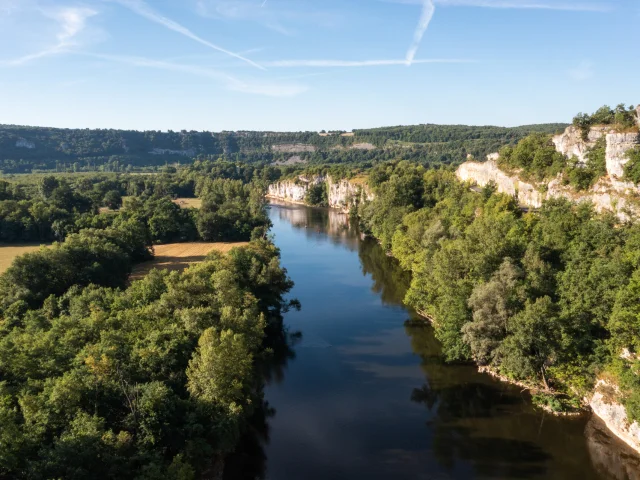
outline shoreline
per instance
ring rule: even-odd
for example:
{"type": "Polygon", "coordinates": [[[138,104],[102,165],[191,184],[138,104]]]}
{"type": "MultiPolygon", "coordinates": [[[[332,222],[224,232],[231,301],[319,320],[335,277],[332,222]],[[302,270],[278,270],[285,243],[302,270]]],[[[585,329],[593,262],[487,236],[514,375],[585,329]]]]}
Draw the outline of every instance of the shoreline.
{"type": "Polygon", "coordinates": [[[344,208],[331,205],[325,206],[319,206],[309,205],[302,201],[298,201],[287,199],[269,194],[265,194],[265,198],[271,200],[276,200],[287,204],[304,206],[310,208],[325,208],[330,209],[342,214],[348,215],[349,211],[344,209],[344,208]]]}
{"type": "MultiPolygon", "coordinates": [[[[534,405],[538,408],[554,416],[561,417],[578,417],[582,415],[591,415],[598,418],[606,427],[611,436],[623,442],[635,451],[636,455],[640,455],[640,448],[632,443],[628,438],[628,434],[619,428],[609,419],[602,416],[594,409],[590,406],[597,392],[594,390],[591,394],[591,401],[588,397],[583,399],[583,407],[579,410],[575,412],[556,412],[543,405],[534,405]]],[[[490,367],[473,365],[477,367],[479,373],[488,375],[499,381],[523,388],[532,394],[539,393],[548,393],[540,388],[510,379],[492,370],[490,367]]],[[[317,208],[307,205],[303,202],[289,200],[267,194],[265,198],[276,200],[288,204],[305,206],[312,208],[317,208]]],[[[415,309],[411,309],[422,319],[432,325],[436,323],[434,318],[425,312],[415,309]]],[[[327,208],[345,214],[349,213],[341,209],[330,206],[318,208],[327,208]]],[[[390,252],[384,252],[389,256],[394,257],[390,252]]]]}

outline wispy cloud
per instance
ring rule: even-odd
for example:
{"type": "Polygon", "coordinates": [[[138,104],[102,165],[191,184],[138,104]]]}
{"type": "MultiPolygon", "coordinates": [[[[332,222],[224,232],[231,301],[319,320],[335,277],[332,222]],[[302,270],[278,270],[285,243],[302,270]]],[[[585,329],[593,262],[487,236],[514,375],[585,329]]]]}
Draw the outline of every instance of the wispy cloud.
{"type": "Polygon", "coordinates": [[[5,14],[7,15],[18,9],[18,5],[17,0],[0,0],[0,14],[5,14]]]}
{"type": "Polygon", "coordinates": [[[142,57],[119,55],[86,53],[85,55],[98,59],[120,63],[135,67],[148,68],[185,73],[215,80],[221,83],[229,90],[246,93],[276,97],[289,97],[296,96],[308,90],[305,85],[291,84],[273,83],[266,81],[244,80],[214,69],[192,65],[176,63],[168,61],[156,60],[142,57]]]}
{"type": "Polygon", "coordinates": [[[593,77],[595,73],[594,68],[594,64],[588,60],[584,60],[576,67],[569,70],[568,69],[568,73],[571,78],[576,81],[585,81],[593,77]]]}
{"type": "Polygon", "coordinates": [[[259,69],[265,69],[261,65],[239,54],[233,52],[210,42],[197,35],[187,28],[179,23],[162,15],[157,12],[142,0],[111,0],[124,6],[139,15],[151,21],[159,24],[167,28],[201,44],[207,47],[243,61],[259,69]]]}
{"type": "Polygon", "coordinates": [[[98,11],[84,7],[64,7],[51,10],[47,9],[40,9],[41,13],[51,18],[57,22],[59,26],[59,32],[56,36],[56,42],[52,45],[38,52],[5,62],[3,65],[8,66],[19,66],[40,58],[67,52],[79,46],[77,39],[78,35],[85,29],[87,21],[90,17],[97,15],[98,11]]]}
{"type": "Polygon", "coordinates": [[[248,21],[258,23],[264,27],[288,36],[296,35],[298,29],[307,24],[326,27],[331,27],[342,22],[342,16],[328,11],[321,11],[315,10],[310,2],[293,1],[268,3],[264,0],[196,0],[196,12],[206,18],[221,19],[237,21],[248,21]]]}
{"type": "MultiPolygon", "coordinates": [[[[388,66],[407,65],[407,60],[373,60],[355,61],[333,60],[278,60],[264,62],[265,66],[277,68],[308,67],[328,68],[353,67],[365,67],[388,66]]],[[[476,63],[472,60],[462,59],[413,59],[412,64],[445,63],[476,63]]]]}
{"type": "Polygon", "coordinates": [[[426,31],[432,19],[435,12],[435,8],[433,0],[423,0],[423,6],[419,21],[415,31],[412,43],[409,48],[406,55],[406,64],[411,65],[414,61],[416,54],[426,31]]]}
{"type": "MultiPolygon", "coordinates": [[[[565,11],[604,12],[612,10],[612,5],[605,2],[558,1],[542,0],[433,0],[435,5],[445,7],[471,7],[501,9],[535,9],[565,11]]],[[[411,5],[422,5],[424,0],[378,0],[387,3],[391,3],[411,5]]]]}

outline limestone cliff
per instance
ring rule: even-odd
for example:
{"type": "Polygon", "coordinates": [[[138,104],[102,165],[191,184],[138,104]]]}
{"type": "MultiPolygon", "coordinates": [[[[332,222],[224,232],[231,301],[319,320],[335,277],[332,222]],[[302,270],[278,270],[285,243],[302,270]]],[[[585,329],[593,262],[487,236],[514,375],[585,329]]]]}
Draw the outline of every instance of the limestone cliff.
{"type": "Polygon", "coordinates": [[[300,176],[293,180],[286,180],[269,185],[267,197],[300,204],[304,204],[306,195],[310,186],[322,183],[326,183],[329,207],[348,213],[351,208],[355,203],[366,199],[371,200],[373,196],[365,183],[359,181],[343,179],[339,180],[335,180],[328,176],[315,176],[310,178],[305,176],[300,176]]]}
{"type": "MultiPolygon", "coordinates": [[[[580,130],[570,126],[564,133],[553,138],[556,149],[569,157],[574,156],[581,162],[585,163],[587,151],[602,137],[606,137],[606,175],[587,191],[578,192],[568,185],[564,185],[560,177],[547,182],[535,183],[522,181],[518,176],[518,172],[504,172],[498,166],[499,154],[489,155],[486,162],[467,161],[458,168],[456,173],[459,179],[480,186],[494,183],[500,192],[515,196],[521,205],[538,209],[546,199],[563,197],[576,202],[592,202],[598,211],[610,210],[624,220],[636,220],[640,218],[640,188],[623,180],[624,166],[628,160],[626,153],[640,143],[640,135],[636,132],[615,132],[609,127],[596,127],[592,129],[587,139],[583,139],[580,130]]],[[[616,386],[600,380],[590,398],[586,399],[595,415],[599,417],[613,433],[635,450],[640,453],[640,425],[636,422],[630,423],[623,405],[615,400],[620,398],[620,392],[616,386]]]]}
{"type": "Polygon", "coordinates": [[[590,400],[589,404],[594,414],[601,418],[609,429],[619,438],[636,451],[640,452],[640,425],[636,422],[630,423],[624,406],[614,400],[620,396],[619,388],[603,380],[599,380],[595,388],[595,392],[590,400]]]}
{"type": "Polygon", "coordinates": [[[583,139],[580,131],[571,125],[563,134],[553,137],[553,141],[558,151],[570,157],[575,156],[581,162],[585,162],[587,150],[595,145],[596,141],[604,136],[606,140],[606,161],[607,175],[600,179],[589,191],[579,192],[567,185],[563,185],[560,178],[538,184],[522,181],[518,176],[518,172],[506,173],[498,167],[499,154],[489,155],[486,162],[467,161],[457,169],[457,178],[482,186],[491,182],[495,183],[499,192],[516,196],[521,205],[538,209],[546,199],[563,197],[576,202],[591,201],[598,211],[608,210],[614,212],[622,219],[628,219],[633,216],[640,216],[640,189],[631,183],[623,180],[623,168],[628,160],[626,155],[629,150],[640,143],[640,135],[636,132],[616,133],[609,127],[593,127],[587,140],[583,139]]]}
{"type": "Polygon", "coordinates": [[[556,147],[556,150],[570,158],[574,156],[582,163],[586,163],[586,154],[589,149],[595,145],[598,140],[608,133],[613,132],[610,127],[604,126],[595,126],[591,128],[586,141],[583,139],[581,130],[573,126],[569,126],[562,134],[554,136],[552,140],[556,147]]]}

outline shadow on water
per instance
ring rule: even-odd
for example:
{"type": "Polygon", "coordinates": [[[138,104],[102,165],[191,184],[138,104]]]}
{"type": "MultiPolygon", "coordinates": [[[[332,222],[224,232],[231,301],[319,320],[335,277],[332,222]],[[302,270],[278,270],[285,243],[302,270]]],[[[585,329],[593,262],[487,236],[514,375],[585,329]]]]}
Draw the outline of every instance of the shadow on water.
{"type": "Polygon", "coordinates": [[[529,393],[480,374],[472,366],[445,364],[432,327],[401,306],[411,277],[371,239],[361,240],[357,227],[350,225],[347,216],[334,211],[285,204],[271,207],[277,244],[287,249],[286,258],[296,267],[294,296],[302,292],[302,311],[295,326],[314,335],[333,335],[325,348],[316,348],[296,335],[284,334],[273,343],[274,354],[262,369],[268,399],[257,409],[251,426],[236,453],[228,459],[225,479],[370,479],[593,479],[640,480],[640,459],[613,439],[597,419],[553,417],[532,407],[529,393]],[[344,250],[358,255],[360,271],[345,265],[344,250]],[[320,251],[323,244],[338,247],[339,251],[320,251]],[[350,276],[332,281],[327,275],[350,276]],[[300,359],[294,350],[298,341],[300,359]],[[337,255],[337,265],[329,265],[337,255]]]}

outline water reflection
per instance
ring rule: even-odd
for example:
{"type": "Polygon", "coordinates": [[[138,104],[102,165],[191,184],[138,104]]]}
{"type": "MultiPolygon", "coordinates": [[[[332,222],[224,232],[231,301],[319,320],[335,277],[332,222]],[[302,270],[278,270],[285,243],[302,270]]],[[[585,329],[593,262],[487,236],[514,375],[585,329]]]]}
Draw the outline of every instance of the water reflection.
{"type": "Polygon", "coordinates": [[[552,417],[532,408],[527,392],[480,374],[470,366],[445,364],[432,328],[401,306],[410,279],[373,240],[361,240],[358,230],[348,223],[348,216],[331,211],[287,205],[271,207],[276,242],[282,249],[283,261],[297,285],[292,293],[302,301],[302,312],[287,313],[287,324],[304,333],[294,348],[291,337],[286,339],[287,349],[267,371],[266,403],[257,415],[256,424],[244,444],[246,452],[236,457],[229,467],[230,478],[309,479],[452,479],[488,478],[541,479],[639,479],[637,457],[619,453],[603,429],[594,429],[586,418],[571,419],[552,417]]]}

